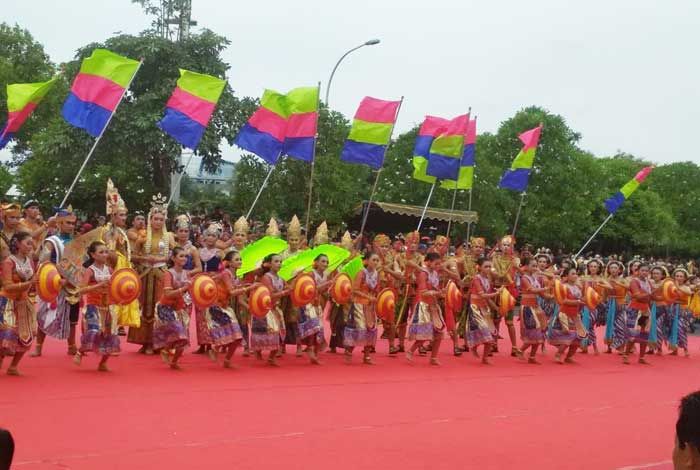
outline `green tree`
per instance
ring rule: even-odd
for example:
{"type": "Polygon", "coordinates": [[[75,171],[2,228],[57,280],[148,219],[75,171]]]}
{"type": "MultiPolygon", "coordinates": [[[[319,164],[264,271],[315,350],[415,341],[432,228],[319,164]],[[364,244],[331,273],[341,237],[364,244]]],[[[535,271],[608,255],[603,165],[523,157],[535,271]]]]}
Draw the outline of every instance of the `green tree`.
{"type": "MultiPolygon", "coordinates": [[[[149,33],[137,36],[121,35],[110,38],[103,43],[90,44],[79,50],[75,60],[65,65],[66,76],[72,78],[77,74],[81,61],[97,47],[103,47],[128,57],[143,58],[144,62],[69,200],[74,206],[89,211],[101,210],[106,178],[111,176],[128,204],[133,207],[147,207],[152,194],[159,192],[169,194],[170,175],[176,170],[177,158],[181,152],[180,145],[156,126],[164,111],[164,106],[175,85],[180,67],[224,78],[229,67],[219,56],[229,43],[227,39],[208,30],[204,30],[180,43],[174,43],[149,33]]],[[[82,130],[70,127],[58,113],[46,124],[46,129],[34,135],[31,142],[31,155],[22,159],[19,174],[22,190],[38,199],[55,204],[60,202],[94,140],[82,130]]],[[[252,105],[252,100],[234,98],[231,88],[227,85],[197,151],[202,157],[206,169],[215,170],[221,159],[220,143],[222,139],[235,133],[244,120],[245,108],[252,105]]]]}

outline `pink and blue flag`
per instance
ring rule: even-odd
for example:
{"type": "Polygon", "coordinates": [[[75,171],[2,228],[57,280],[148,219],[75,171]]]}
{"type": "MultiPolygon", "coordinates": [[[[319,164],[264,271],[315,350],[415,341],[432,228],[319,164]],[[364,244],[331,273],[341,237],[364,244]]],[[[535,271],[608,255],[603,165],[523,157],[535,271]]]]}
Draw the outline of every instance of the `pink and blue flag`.
{"type": "Polygon", "coordinates": [[[261,101],[261,105],[242,128],[234,140],[235,145],[257,155],[271,165],[275,165],[280,156],[284,155],[310,163],[314,159],[318,117],[318,87],[300,87],[292,90],[285,95],[272,90],[265,90],[261,101]]]}
{"type": "Polygon", "coordinates": [[[475,160],[475,148],[477,132],[476,125],[476,118],[469,121],[464,143],[464,150],[460,165],[458,177],[456,181],[451,179],[441,181],[441,188],[446,189],[459,189],[461,190],[472,189],[473,183],[475,160]]]}
{"type": "Polygon", "coordinates": [[[374,169],[382,168],[387,147],[389,143],[401,101],[387,101],[365,96],[361,102],[355,115],[349,135],[344,144],[341,154],[341,160],[350,163],[365,164],[374,169]]]}
{"type": "Polygon", "coordinates": [[[533,167],[536,150],[542,129],[541,123],[538,127],[531,129],[520,134],[519,137],[524,146],[513,161],[511,168],[505,171],[499,183],[499,187],[520,192],[524,192],[527,188],[529,181],[529,176],[533,167]]]}
{"type": "Polygon", "coordinates": [[[164,117],[158,122],[158,126],[182,145],[193,150],[197,147],[206,129],[220,97],[226,85],[225,81],[216,77],[180,69],[180,75],[176,87],[167,103],[164,117]]]}
{"type": "Polygon", "coordinates": [[[644,181],[654,168],[653,166],[648,166],[639,171],[632,180],[628,182],[616,193],[605,201],[605,207],[610,214],[614,214],[619,208],[641,184],[644,181]]]}
{"type": "Polygon", "coordinates": [[[103,131],[124,94],[140,65],[139,61],[126,58],[104,49],[95,49],[89,57],[83,60],[80,70],[74,81],[69,94],[63,106],[62,113],[65,120],[72,125],[85,130],[94,137],[99,136],[103,131]]]}
{"type": "Polygon", "coordinates": [[[444,180],[457,180],[459,175],[460,163],[463,157],[466,131],[467,133],[468,115],[461,115],[451,120],[431,116],[427,116],[419,130],[414,149],[413,163],[414,169],[413,178],[433,184],[437,179],[444,180]]]}
{"type": "Polygon", "coordinates": [[[14,84],[7,85],[7,95],[8,117],[5,125],[0,132],[0,149],[4,148],[29,117],[54,84],[56,77],[46,82],[14,84]]]}

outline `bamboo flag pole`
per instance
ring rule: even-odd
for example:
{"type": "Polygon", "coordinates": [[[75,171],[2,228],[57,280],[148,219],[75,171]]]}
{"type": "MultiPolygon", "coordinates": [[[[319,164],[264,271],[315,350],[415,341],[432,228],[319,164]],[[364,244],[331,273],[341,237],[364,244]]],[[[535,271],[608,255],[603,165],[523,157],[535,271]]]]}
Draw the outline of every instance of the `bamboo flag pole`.
{"type": "Polygon", "coordinates": [[[522,192],[520,196],[521,196],[520,203],[517,211],[513,229],[512,234],[513,238],[515,235],[517,228],[522,208],[524,206],[524,202],[526,194],[526,192],[522,192]]]}
{"type": "MultiPolygon", "coordinates": [[[[258,191],[250,208],[247,213],[245,219],[249,219],[252,212],[262,192],[266,186],[271,175],[276,165],[271,165],[271,166],[258,191]]],[[[279,155],[278,158],[279,160],[279,155]]]]}
{"type": "Polygon", "coordinates": [[[426,212],[436,185],[437,183],[437,179],[431,186],[431,188],[424,207],[416,230],[419,232],[424,220],[426,212]]]}
{"type": "MultiPolygon", "coordinates": [[[[452,200],[448,223],[446,236],[449,238],[454,210],[457,195],[459,178],[459,173],[455,182],[455,187],[452,200]]],[[[469,128],[469,122],[471,114],[471,107],[469,107],[467,115],[467,131],[469,128]]],[[[460,170],[461,168],[461,157],[460,159],[460,170]]],[[[464,149],[463,152],[464,154],[464,149]]]]}
{"type": "MultiPolygon", "coordinates": [[[[361,227],[359,234],[359,238],[362,239],[367,220],[371,206],[378,184],[381,172],[383,167],[381,167],[377,170],[374,183],[370,193],[369,199],[367,205],[364,209],[362,218],[361,227]]],[[[398,117],[404,98],[404,96],[401,96],[400,100],[395,116],[394,120],[392,124],[388,142],[383,155],[382,162],[384,162],[388,148],[391,143],[391,140],[395,126],[396,121],[398,117]]]]}
{"type": "Polygon", "coordinates": [[[191,162],[194,155],[194,149],[190,154],[190,155],[187,161],[179,175],[175,183],[171,189],[170,196],[166,203],[166,207],[169,206],[173,198],[181,183],[181,181],[185,173],[191,162]]]}
{"type": "Polygon", "coordinates": [[[105,125],[102,129],[100,133],[96,138],[91,148],[78,171],[74,179],[66,193],[59,207],[64,207],[78,180],[86,166],[94,151],[101,139],[123,99],[125,95],[143,63],[144,59],[141,59],[137,67],[127,85],[122,92],[119,100],[110,115],[105,125]]]}
{"type": "MultiPolygon", "coordinates": [[[[313,184],[315,168],[315,164],[316,150],[318,138],[318,116],[317,118],[317,130],[316,137],[314,142],[311,165],[308,199],[306,221],[305,227],[306,229],[306,237],[309,235],[312,200],[313,184]]],[[[318,99],[317,108],[319,111],[318,115],[320,116],[320,101],[321,83],[319,80],[318,85],[318,99]]]]}
{"type": "MultiPolygon", "coordinates": [[[[472,188],[469,189],[468,207],[468,211],[471,212],[472,208],[472,188]]],[[[467,233],[466,240],[469,241],[470,239],[471,229],[471,225],[472,223],[470,219],[467,223],[467,233]]]]}
{"type": "Polygon", "coordinates": [[[580,249],[573,257],[574,260],[578,258],[578,257],[583,251],[590,243],[600,231],[612,218],[614,214],[612,213],[608,215],[608,216],[602,223],[595,231],[592,235],[585,243],[580,249]]]}

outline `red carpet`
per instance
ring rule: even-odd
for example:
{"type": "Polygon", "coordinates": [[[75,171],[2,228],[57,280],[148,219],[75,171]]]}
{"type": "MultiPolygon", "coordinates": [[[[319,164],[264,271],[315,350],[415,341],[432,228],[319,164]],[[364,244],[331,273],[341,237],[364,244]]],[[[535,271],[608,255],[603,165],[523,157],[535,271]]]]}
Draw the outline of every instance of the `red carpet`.
{"type": "Polygon", "coordinates": [[[284,469],[507,469],[669,469],[678,398],[700,387],[700,340],[691,338],[691,357],[652,357],[653,366],[621,365],[618,355],[578,356],[579,365],[554,365],[550,346],[541,366],[528,365],[499,353],[493,366],[481,366],[470,354],[456,359],[444,350],[442,367],[430,367],[424,357],[411,366],[402,357],[388,358],[383,341],[374,367],[355,364],[346,366],[339,355],[323,354],[324,365],[319,367],[288,354],[276,370],[252,358],[235,357],[238,370],[225,370],[204,357],[186,353],[183,371],[170,371],[158,357],[141,356],[128,344],[121,356],[110,360],[112,373],[97,373],[95,357],[85,358],[80,368],[73,365],[63,345],[49,339],[43,358],[26,358],[21,365],[22,378],[0,376],[0,425],[13,431],[17,444],[15,469],[132,469],[266,468],[284,469]]]}

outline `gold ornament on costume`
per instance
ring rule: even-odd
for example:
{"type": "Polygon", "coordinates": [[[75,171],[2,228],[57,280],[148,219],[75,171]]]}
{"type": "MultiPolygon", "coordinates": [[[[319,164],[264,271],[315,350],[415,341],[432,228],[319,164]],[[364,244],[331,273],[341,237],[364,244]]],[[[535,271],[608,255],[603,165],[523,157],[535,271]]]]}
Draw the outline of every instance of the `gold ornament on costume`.
{"type": "Polygon", "coordinates": [[[275,218],[273,217],[272,217],[269,222],[265,233],[267,235],[265,236],[275,237],[277,238],[281,236],[281,232],[279,228],[279,226],[275,218]]]}
{"type": "Polygon", "coordinates": [[[184,228],[190,229],[190,218],[187,214],[183,214],[178,216],[177,216],[175,220],[175,226],[177,230],[184,228]]]}
{"type": "Polygon", "coordinates": [[[342,247],[348,250],[352,250],[354,245],[352,237],[349,231],[345,231],[345,232],[341,238],[340,245],[342,247]]]}
{"type": "Polygon", "coordinates": [[[2,206],[3,216],[4,217],[10,216],[19,217],[21,216],[21,212],[22,210],[21,206],[17,203],[10,203],[2,206]]]}
{"type": "MultiPolygon", "coordinates": [[[[152,197],[151,206],[147,222],[146,237],[144,247],[145,254],[151,254],[153,238],[151,218],[155,214],[162,214],[166,220],[167,218],[167,198],[159,193],[152,197]]],[[[161,228],[160,241],[163,246],[160,248],[159,255],[163,257],[167,257],[169,250],[169,243],[167,243],[168,237],[167,239],[168,234],[164,223],[161,228]]]]}
{"type": "Polygon", "coordinates": [[[420,240],[420,234],[417,230],[406,234],[405,239],[407,245],[412,244],[418,244],[420,240]]]}
{"type": "Polygon", "coordinates": [[[295,214],[289,224],[287,230],[287,239],[292,237],[301,238],[301,225],[299,220],[295,214]]]}
{"type": "Polygon", "coordinates": [[[390,239],[386,234],[380,233],[375,236],[373,242],[374,246],[384,247],[388,247],[392,244],[390,239]]]}
{"type": "Polygon", "coordinates": [[[248,233],[250,228],[247,219],[243,216],[239,217],[234,224],[233,228],[233,232],[236,233],[243,233],[247,235],[248,233]]]}
{"type": "Polygon", "coordinates": [[[108,178],[107,182],[106,197],[106,215],[109,216],[116,214],[120,211],[126,211],[127,207],[124,201],[121,197],[117,189],[112,182],[111,178],[108,178]]]}
{"type": "Polygon", "coordinates": [[[314,245],[317,246],[327,244],[329,240],[327,224],[324,220],[318,227],[315,234],[314,239],[314,245]]]}
{"type": "Polygon", "coordinates": [[[470,244],[472,248],[477,247],[485,248],[486,247],[486,243],[485,238],[481,237],[471,237],[470,242],[470,244]]]}
{"type": "Polygon", "coordinates": [[[204,232],[205,236],[209,235],[213,235],[217,237],[218,238],[222,232],[223,228],[221,224],[217,222],[211,222],[207,227],[204,232]]]}
{"type": "Polygon", "coordinates": [[[54,221],[59,222],[71,219],[76,220],[76,215],[74,214],[72,206],[69,205],[65,208],[57,208],[54,217],[54,221]]]}
{"type": "Polygon", "coordinates": [[[155,213],[162,213],[167,219],[167,198],[160,193],[156,194],[158,195],[152,196],[152,200],[150,204],[151,208],[149,212],[149,217],[155,213]]]}

